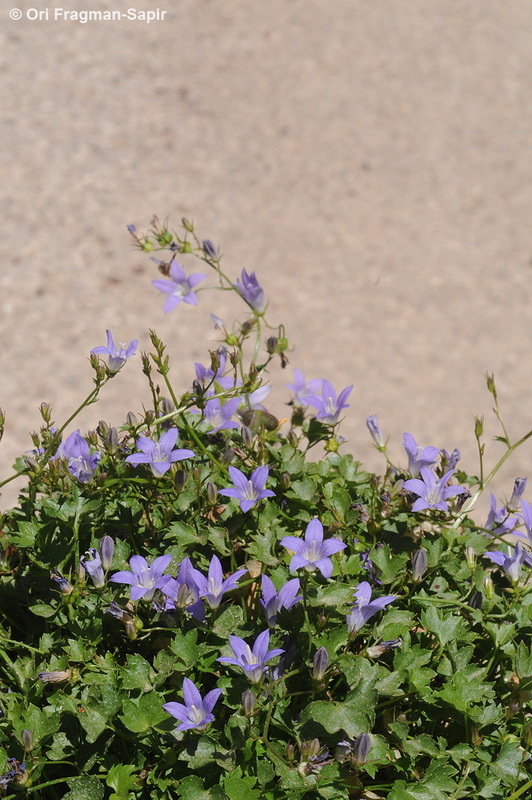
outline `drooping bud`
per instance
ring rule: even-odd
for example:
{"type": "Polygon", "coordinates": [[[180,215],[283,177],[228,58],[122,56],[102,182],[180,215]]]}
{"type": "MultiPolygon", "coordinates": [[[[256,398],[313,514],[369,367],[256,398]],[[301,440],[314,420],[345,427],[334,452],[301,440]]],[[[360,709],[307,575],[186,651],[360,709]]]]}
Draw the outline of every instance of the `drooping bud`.
{"type": "Polygon", "coordinates": [[[71,680],[72,676],[72,669],[65,669],[67,670],[44,671],[40,672],[37,676],[43,683],[56,683],[71,680]]]}
{"type": "Polygon", "coordinates": [[[417,583],[421,581],[427,569],[427,553],[422,547],[412,555],[412,580],[417,583]]]}
{"type": "Polygon", "coordinates": [[[368,755],[373,743],[371,735],[366,733],[362,733],[356,739],[353,746],[353,758],[357,764],[362,765],[366,763],[368,755]]]}
{"type": "Polygon", "coordinates": [[[316,652],[314,656],[313,663],[312,678],[316,681],[320,681],[324,678],[329,662],[329,656],[325,647],[320,647],[316,652]]]}
{"type": "Polygon", "coordinates": [[[402,643],[402,639],[398,638],[395,639],[384,641],[378,644],[371,646],[367,648],[366,653],[370,658],[376,658],[380,657],[383,653],[389,650],[394,649],[401,647],[402,643]]]}

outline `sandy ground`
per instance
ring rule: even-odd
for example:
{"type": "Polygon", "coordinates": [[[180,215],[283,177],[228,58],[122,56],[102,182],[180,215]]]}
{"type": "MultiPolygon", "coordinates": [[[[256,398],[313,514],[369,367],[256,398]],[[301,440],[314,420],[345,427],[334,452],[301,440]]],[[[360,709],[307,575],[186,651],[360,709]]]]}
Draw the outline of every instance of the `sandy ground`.
{"type": "MultiPolygon", "coordinates": [[[[162,314],[163,299],[150,284],[154,269],[148,258],[132,249],[125,225],[147,226],[154,212],[177,223],[183,214],[195,221],[199,233],[223,247],[225,268],[235,278],[243,267],[256,271],[269,296],[271,319],[285,322],[293,349],[286,373],[272,371],[274,407],[282,410],[293,368],[330,379],[338,389],[355,384],[343,432],[353,453],[370,467],[380,468],[380,457],[370,446],[364,418],[377,413],[396,459],[404,462],[402,433],[409,430],[421,444],[462,450],[465,469],[477,471],[472,415],[486,414],[488,463],[502,453],[482,373],[494,370],[509,428],[515,438],[532,428],[531,310],[532,246],[529,218],[532,206],[532,7],[529,0],[178,0],[159,5],[166,18],[151,22],[126,19],[82,22],[65,18],[65,11],[153,9],[145,0],[68,0],[35,9],[25,0],[0,0],[0,50],[1,300],[0,403],[9,418],[2,446],[2,475],[7,476],[15,456],[32,446],[27,432],[39,426],[38,403],[49,400],[60,423],[91,388],[88,350],[105,342],[106,327],[122,342],[137,337],[146,349],[148,328],[155,328],[170,346],[176,388],[185,390],[193,377],[193,360],[204,361],[215,339],[208,313],[231,319],[236,309],[225,296],[203,293],[200,306],[162,314]],[[11,19],[12,2],[22,19],[11,19]]],[[[102,418],[119,425],[128,410],[139,410],[147,396],[138,356],[110,385],[103,400],[78,422],[85,431],[102,418]]],[[[496,487],[508,496],[515,476],[530,474],[531,446],[517,453],[496,487]]],[[[15,500],[12,483],[1,500],[5,507],[15,500]]]]}

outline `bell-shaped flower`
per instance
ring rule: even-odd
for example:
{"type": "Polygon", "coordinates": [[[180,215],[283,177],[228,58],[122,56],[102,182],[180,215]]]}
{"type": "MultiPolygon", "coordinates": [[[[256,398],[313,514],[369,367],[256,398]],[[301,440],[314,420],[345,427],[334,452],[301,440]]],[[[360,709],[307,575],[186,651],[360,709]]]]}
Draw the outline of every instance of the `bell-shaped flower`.
{"type": "Polygon", "coordinates": [[[277,615],[280,609],[289,609],[297,602],[302,600],[302,596],[296,596],[300,589],[300,582],[297,578],[290,580],[277,592],[273,583],[268,576],[262,575],[262,595],[261,604],[264,610],[269,627],[275,627],[277,620],[277,615]]]}
{"type": "Polygon", "coordinates": [[[345,402],[349,396],[353,388],[351,385],[342,390],[338,396],[332,384],[328,381],[324,379],[321,390],[321,395],[313,395],[302,398],[305,402],[313,406],[317,411],[316,418],[326,424],[333,425],[337,424],[341,413],[344,408],[348,408],[349,404],[345,402]]]}
{"type": "Polygon", "coordinates": [[[190,560],[188,557],[181,561],[176,578],[171,578],[162,588],[162,592],[166,597],[165,610],[169,611],[177,608],[181,608],[185,610],[196,620],[202,622],[205,620],[205,606],[200,597],[199,589],[194,580],[192,572],[193,568],[190,560]]]}
{"type": "Polygon", "coordinates": [[[258,281],[254,272],[249,273],[243,268],[240,278],[232,285],[236,288],[242,297],[248,304],[252,308],[260,314],[264,313],[265,307],[265,301],[264,292],[258,281]]]}
{"type": "Polygon", "coordinates": [[[178,437],[178,432],[177,428],[171,428],[161,435],[158,441],[156,442],[149,438],[141,436],[137,438],[136,445],[139,451],[126,457],[125,461],[134,465],[143,464],[148,464],[152,472],[155,477],[162,477],[174,462],[195,456],[194,451],[187,449],[173,449],[178,437]]]}
{"type": "Polygon", "coordinates": [[[307,405],[306,398],[310,396],[320,395],[324,383],[323,379],[313,379],[309,381],[306,381],[303,374],[299,369],[294,369],[294,382],[285,384],[286,387],[291,390],[294,394],[292,401],[295,406],[303,406],[307,405]]]}
{"type": "Polygon", "coordinates": [[[195,273],[187,277],[181,264],[172,260],[169,270],[170,279],[160,279],[152,281],[152,285],[168,296],[164,306],[164,311],[169,312],[182,302],[193,305],[197,305],[197,297],[192,288],[207,277],[204,273],[195,273]]]}
{"type": "Polygon", "coordinates": [[[241,399],[238,397],[227,400],[223,406],[219,398],[213,398],[207,401],[205,405],[204,412],[205,422],[212,426],[212,430],[207,433],[212,434],[224,429],[235,429],[239,427],[239,424],[231,419],[236,412],[241,403],[241,399]]]}
{"type": "Polygon", "coordinates": [[[436,448],[431,446],[423,448],[419,448],[413,436],[409,433],[405,433],[403,437],[403,444],[408,456],[408,471],[412,477],[417,477],[420,473],[421,468],[433,465],[439,457],[440,451],[436,448]]]}
{"type": "Polygon", "coordinates": [[[215,719],[212,710],[222,693],[222,689],[214,689],[209,692],[202,698],[200,692],[192,681],[188,678],[184,678],[182,688],[183,692],[184,704],[176,702],[171,702],[163,704],[163,708],[172,716],[182,723],[176,729],[182,731],[190,729],[195,729],[202,730],[215,719]]]}
{"type": "Polygon", "coordinates": [[[51,460],[62,458],[66,460],[70,474],[82,483],[88,483],[92,478],[97,465],[101,457],[101,452],[96,452],[91,454],[89,445],[80,433],[79,429],[68,436],[64,443],[61,443],[55,454],[51,460]]]}
{"type": "Polygon", "coordinates": [[[229,466],[228,469],[230,477],[233,482],[234,486],[219,490],[219,494],[240,500],[240,507],[243,512],[247,512],[260,500],[269,497],[274,496],[274,492],[264,488],[269,472],[268,467],[264,466],[256,468],[248,479],[245,474],[235,467],[229,466]]]}
{"type": "Polygon", "coordinates": [[[345,543],[333,538],[323,541],[323,527],[319,519],[315,518],[307,524],[304,540],[294,536],[285,536],[279,544],[287,549],[294,552],[290,565],[290,573],[302,568],[310,572],[317,570],[326,578],[331,578],[333,566],[330,556],[342,550],[346,547],[345,543]]]}
{"type": "Polygon", "coordinates": [[[111,331],[107,329],[107,346],[99,346],[92,349],[90,353],[101,354],[105,354],[109,356],[108,365],[108,370],[110,374],[116,374],[126,362],[129,357],[135,354],[139,340],[132,340],[128,345],[121,343],[116,347],[111,331]]]}
{"type": "Polygon", "coordinates": [[[267,662],[284,652],[284,650],[279,648],[268,650],[270,631],[266,630],[258,636],[254,643],[252,648],[241,638],[233,635],[229,637],[231,647],[235,657],[218,657],[217,661],[234,665],[240,667],[252,683],[259,683],[263,675],[267,668],[267,662]]]}
{"type": "Polygon", "coordinates": [[[403,489],[418,496],[418,500],[416,500],[412,506],[412,511],[416,512],[427,509],[437,509],[443,511],[448,511],[447,499],[462,494],[467,494],[468,490],[464,487],[447,485],[449,480],[456,470],[449,470],[442,476],[438,478],[433,470],[427,467],[421,467],[420,471],[421,475],[421,479],[415,478],[407,480],[403,484],[403,489]]]}
{"type": "Polygon", "coordinates": [[[520,579],[521,565],[532,566],[532,554],[522,548],[519,542],[517,542],[514,551],[509,545],[509,555],[500,551],[490,551],[483,554],[493,562],[499,566],[510,579],[514,583],[520,579]]]}
{"type": "Polygon", "coordinates": [[[152,601],[156,590],[162,589],[167,582],[171,579],[171,576],[163,573],[172,561],[172,555],[165,555],[155,558],[150,567],[144,557],[139,555],[135,555],[130,558],[129,563],[131,567],[131,571],[124,570],[113,574],[109,579],[112,582],[128,584],[131,586],[131,600],[136,601],[140,599],[147,601],[152,601]]]}
{"type": "Polygon", "coordinates": [[[354,594],[355,602],[346,618],[349,633],[355,633],[359,631],[374,614],[383,609],[390,603],[394,601],[396,597],[391,595],[371,600],[372,590],[370,584],[364,580],[358,587],[354,594]]]}
{"type": "Polygon", "coordinates": [[[247,571],[247,569],[241,569],[230,575],[224,581],[223,573],[220,561],[216,555],[212,556],[208,572],[208,577],[206,577],[198,570],[190,567],[189,574],[197,588],[200,596],[210,607],[214,609],[219,607],[223,594],[238,587],[238,581],[247,571]]]}
{"type": "Polygon", "coordinates": [[[80,563],[90,577],[93,583],[96,588],[102,588],[105,584],[105,575],[100,556],[96,548],[90,548],[80,559],[80,563]]]}

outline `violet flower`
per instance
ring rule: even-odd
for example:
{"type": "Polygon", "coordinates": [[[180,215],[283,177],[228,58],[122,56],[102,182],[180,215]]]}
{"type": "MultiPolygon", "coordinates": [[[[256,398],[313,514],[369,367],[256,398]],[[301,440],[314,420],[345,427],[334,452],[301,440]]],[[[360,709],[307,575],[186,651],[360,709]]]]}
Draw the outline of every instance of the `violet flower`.
{"type": "Polygon", "coordinates": [[[228,469],[230,477],[234,484],[234,488],[231,487],[219,490],[219,494],[240,500],[240,507],[243,512],[247,512],[260,500],[265,498],[274,496],[274,492],[264,488],[269,472],[268,467],[264,466],[256,468],[248,479],[245,474],[235,467],[229,466],[228,469]]]}
{"type": "Polygon", "coordinates": [[[184,678],[182,686],[183,696],[185,703],[171,702],[163,704],[163,708],[172,716],[182,723],[176,729],[182,731],[190,729],[194,729],[203,730],[208,724],[214,720],[214,715],[211,713],[214,706],[222,693],[222,689],[214,689],[209,692],[202,698],[200,692],[192,681],[188,678],[184,678]]]}
{"type": "Polygon", "coordinates": [[[212,426],[212,430],[207,433],[212,434],[224,429],[235,429],[239,427],[239,423],[230,420],[236,412],[241,403],[241,398],[237,397],[229,400],[222,405],[219,398],[213,398],[207,401],[205,405],[204,412],[205,422],[212,426]]]}
{"type": "Polygon", "coordinates": [[[325,578],[330,578],[333,570],[333,565],[329,556],[346,548],[345,543],[333,538],[323,541],[323,526],[318,519],[314,518],[307,525],[304,540],[294,536],[286,536],[281,540],[280,545],[295,553],[290,561],[290,573],[302,567],[307,571],[312,572],[318,569],[325,578]]]}
{"type": "Polygon", "coordinates": [[[139,555],[135,555],[130,558],[129,563],[131,567],[131,571],[124,570],[113,574],[108,580],[114,582],[128,584],[131,586],[131,600],[136,601],[142,598],[146,601],[152,601],[157,589],[161,589],[170,580],[171,576],[164,574],[165,569],[168,567],[172,559],[172,555],[165,555],[155,558],[150,567],[145,558],[139,555]]]}
{"type": "Polygon", "coordinates": [[[260,634],[255,641],[252,648],[241,638],[233,635],[229,637],[231,646],[235,657],[218,657],[217,661],[234,665],[240,667],[252,683],[259,683],[267,667],[267,662],[284,652],[284,650],[278,648],[268,651],[270,631],[266,630],[260,634]]]}
{"type": "Polygon", "coordinates": [[[403,488],[407,491],[412,493],[418,495],[418,500],[416,500],[412,506],[412,511],[416,512],[427,509],[436,509],[444,511],[448,511],[447,499],[462,494],[467,493],[468,490],[464,487],[447,485],[450,478],[457,470],[449,470],[442,476],[439,479],[431,468],[425,467],[421,467],[421,479],[415,478],[407,480],[403,484],[403,488]]]}
{"type": "Polygon", "coordinates": [[[137,437],[136,446],[141,452],[135,453],[130,455],[125,458],[126,462],[136,465],[141,464],[149,464],[152,474],[156,477],[162,477],[174,462],[180,460],[196,456],[193,450],[185,449],[172,450],[178,438],[178,432],[177,428],[171,428],[161,435],[157,443],[146,437],[137,437]]]}
{"type": "Polygon", "coordinates": [[[290,580],[277,592],[273,583],[268,576],[262,575],[262,595],[261,604],[264,610],[269,627],[275,627],[279,610],[283,608],[288,609],[303,598],[300,596],[296,596],[300,588],[300,581],[296,578],[290,580]]]}
{"type": "Polygon", "coordinates": [[[178,608],[182,608],[188,612],[193,618],[200,622],[205,621],[205,606],[200,597],[200,591],[193,577],[193,568],[190,559],[187,557],[181,561],[176,578],[171,578],[161,589],[166,598],[165,610],[168,611],[178,608]]]}
{"type": "Polygon", "coordinates": [[[354,387],[351,385],[342,390],[338,396],[332,385],[329,381],[324,380],[322,385],[321,396],[317,395],[308,396],[303,398],[305,402],[313,406],[317,411],[316,417],[325,424],[336,425],[343,409],[350,406],[346,401],[354,387]]]}
{"type": "Polygon", "coordinates": [[[515,479],[514,484],[512,495],[506,506],[509,511],[514,512],[518,511],[520,504],[522,496],[526,488],[527,482],[527,477],[523,478],[519,478],[515,479]]]}
{"type": "Polygon", "coordinates": [[[96,588],[102,588],[105,584],[105,575],[100,556],[96,548],[90,548],[84,555],[80,557],[80,563],[91,578],[93,583],[96,588]]]}
{"type": "Polygon", "coordinates": [[[383,609],[390,603],[394,601],[397,597],[392,595],[379,598],[371,601],[372,590],[370,584],[364,580],[358,587],[354,594],[355,602],[346,618],[349,633],[355,633],[359,631],[374,614],[383,609]]]}
{"type": "Polygon", "coordinates": [[[517,542],[513,551],[509,545],[509,555],[499,551],[490,551],[483,554],[488,558],[499,566],[510,579],[514,583],[518,581],[520,576],[521,566],[523,564],[530,567],[532,566],[532,554],[522,548],[519,542],[517,542]]]}
{"type": "Polygon", "coordinates": [[[438,458],[440,452],[437,448],[430,446],[422,449],[418,447],[414,437],[409,433],[405,433],[403,437],[403,444],[408,456],[408,470],[412,477],[417,477],[420,473],[421,468],[430,466],[434,464],[438,458]]]}
{"type": "Polygon", "coordinates": [[[164,311],[169,312],[182,302],[193,305],[197,305],[197,295],[192,291],[193,287],[206,278],[205,273],[195,273],[187,277],[181,264],[172,260],[169,271],[170,279],[160,279],[152,281],[152,285],[168,296],[164,306],[164,311]]]}
{"type": "Polygon", "coordinates": [[[249,275],[245,269],[242,269],[241,278],[237,279],[237,283],[232,286],[236,288],[242,297],[248,304],[252,308],[260,314],[264,313],[265,307],[264,291],[258,282],[254,271],[249,275]]]}
{"type": "MultiPolygon", "coordinates": [[[[528,501],[521,500],[521,516],[524,523],[526,529],[526,533],[530,545],[532,548],[532,505],[527,502],[528,501]]],[[[524,534],[519,533],[519,535],[524,536],[524,534]]]]}
{"type": "Polygon", "coordinates": [[[107,330],[107,346],[99,346],[92,349],[90,353],[101,354],[106,354],[109,356],[108,365],[108,372],[114,375],[119,371],[129,357],[135,354],[139,340],[133,340],[127,345],[124,343],[119,343],[118,348],[115,344],[110,330],[107,330]]]}
{"type": "Polygon", "coordinates": [[[306,399],[309,395],[312,396],[318,395],[322,390],[324,379],[313,379],[307,382],[304,377],[303,373],[298,369],[294,369],[294,383],[290,384],[290,383],[285,384],[286,387],[291,390],[294,394],[292,401],[295,406],[303,406],[307,405],[306,399]]]}
{"type": "Polygon", "coordinates": [[[235,386],[235,381],[233,377],[229,376],[224,376],[227,360],[227,351],[224,347],[220,347],[216,353],[219,365],[215,372],[212,367],[206,367],[196,361],[194,365],[197,379],[202,383],[208,383],[215,382],[220,385],[223,389],[229,390],[235,386]]]}
{"type": "Polygon", "coordinates": [[[378,450],[382,452],[386,451],[386,445],[387,443],[381,430],[379,425],[377,415],[371,415],[366,418],[366,424],[378,450]]]}
{"type": "Polygon", "coordinates": [[[79,429],[68,436],[65,442],[61,444],[51,460],[62,458],[66,459],[69,473],[82,483],[88,483],[92,478],[97,465],[101,457],[101,452],[96,452],[91,454],[88,442],[81,435],[79,429]]]}
{"type": "MultiPolygon", "coordinates": [[[[503,535],[514,531],[516,527],[521,523],[517,516],[510,514],[508,509],[505,505],[497,509],[497,501],[494,494],[490,492],[490,510],[484,526],[484,528],[494,534],[503,535]]],[[[525,501],[521,501],[522,508],[525,501]]]]}
{"type": "Polygon", "coordinates": [[[208,572],[208,577],[206,577],[198,570],[194,568],[190,568],[189,573],[199,592],[199,596],[203,598],[212,609],[218,608],[220,604],[223,594],[238,587],[238,579],[247,572],[247,569],[241,569],[230,575],[224,580],[220,561],[216,555],[212,556],[208,572]]]}

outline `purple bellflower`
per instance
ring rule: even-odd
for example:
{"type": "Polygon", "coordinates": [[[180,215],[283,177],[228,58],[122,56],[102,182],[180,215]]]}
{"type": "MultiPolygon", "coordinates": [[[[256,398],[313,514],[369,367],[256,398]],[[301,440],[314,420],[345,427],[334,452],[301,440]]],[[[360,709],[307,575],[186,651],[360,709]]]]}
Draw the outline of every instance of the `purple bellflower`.
{"type": "Polygon", "coordinates": [[[510,499],[506,504],[508,511],[515,512],[519,510],[519,508],[522,496],[526,488],[527,482],[527,477],[523,478],[519,478],[515,479],[514,484],[512,495],[510,499]]]}
{"type": "Polygon", "coordinates": [[[490,551],[483,554],[493,562],[499,566],[510,579],[514,583],[518,581],[520,576],[521,566],[523,564],[530,567],[532,566],[532,554],[522,548],[518,541],[512,554],[512,547],[509,547],[509,555],[499,551],[490,551]]]}
{"type": "Polygon", "coordinates": [[[197,297],[192,288],[207,277],[204,273],[195,273],[187,277],[183,268],[178,262],[172,260],[169,273],[171,279],[160,279],[152,281],[152,285],[168,296],[164,306],[164,311],[169,312],[182,302],[193,305],[197,305],[197,297]]]}
{"type": "Polygon", "coordinates": [[[69,473],[83,484],[89,482],[92,478],[97,465],[101,457],[101,452],[91,454],[89,446],[87,442],[81,435],[79,429],[68,436],[64,443],[61,444],[52,459],[63,458],[67,461],[69,473]]]}
{"type": "Polygon", "coordinates": [[[303,398],[305,402],[313,406],[317,411],[316,417],[325,424],[336,425],[343,409],[349,407],[349,404],[345,402],[351,393],[353,386],[349,386],[342,390],[338,396],[332,385],[329,381],[324,380],[322,385],[321,396],[317,395],[308,396],[303,398]]]}
{"type": "Polygon", "coordinates": [[[331,578],[333,566],[330,556],[342,550],[346,547],[345,543],[333,538],[323,541],[323,524],[315,517],[307,525],[304,539],[293,536],[285,536],[279,544],[287,549],[294,552],[290,565],[290,573],[302,567],[307,571],[311,572],[318,569],[325,578],[331,578]]]}
{"type": "Polygon", "coordinates": [[[307,382],[304,377],[303,373],[298,369],[294,369],[294,382],[285,384],[286,387],[291,390],[294,394],[292,401],[295,406],[303,406],[307,405],[306,398],[320,394],[323,387],[323,379],[313,379],[307,382]]]}
{"type": "Polygon", "coordinates": [[[382,452],[386,451],[386,445],[387,443],[381,430],[379,425],[377,415],[371,415],[366,418],[366,424],[378,450],[382,452]]]}
{"type": "Polygon", "coordinates": [[[214,720],[214,716],[211,711],[222,693],[222,689],[214,689],[209,692],[202,698],[199,691],[193,682],[189,678],[184,678],[182,688],[185,703],[170,702],[163,705],[163,708],[172,716],[181,722],[176,730],[182,731],[190,729],[194,729],[203,730],[208,724],[214,720]]]}
{"type": "Polygon", "coordinates": [[[112,582],[128,584],[131,586],[131,600],[136,601],[142,598],[143,600],[148,601],[152,600],[157,589],[162,589],[167,582],[171,579],[171,575],[165,575],[164,572],[169,565],[172,559],[172,555],[165,555],[155,558],[150,567],[145,558],[139,555],[135,555],[130,558],[129,563],[131,567],[131,571],[124,570],[113,574],[109,579],[112,582]]]}
{"type": "Polygon", "coordinates": [[[93,583],[96,588],[102,588],[105,584],[105,575],[100,556],[96,548],[90,548],[84,555],[80,557],[80,563],[90,577],[93,583]]]}
{"type": "MultiPolygon", "coordinates": [[[[514,531],[516,527],[520,524],[520,520],[516,515],[510,514],[507,506],[502,506],[497,509],[497,501],[494,494],[490,492],[490,510],[484,526],[485,529],[494,534],[503,535],[514,531]]],[[[523,500],[520,505],[523,507],[523,500]]]]}
{"type": "Polygon", "coordinates": [[[277,592],[273,583],[268,576],[262,575],[262,599],[260,601],[265,613],[269,627],[275,627],[277,622],[277,614],[281,608],[289,609],[296,603],[302,599],[302,596],[296,596],[300,589],[300,583],[299,579],[291,579],[277,592]]]}
{"type": "MultiPolygon", "coordinates": [[[[532,505],[527,502],[528,501],[521,500],[521,509],[522,511],[521,516],[523,520],[526,530],[526,535],[528,539],[530,545],[532,548],[532,505]]],[[[520,533],[519,535],[523,536],[525,535],[520,533]]]]}
{"type": "Polygon", "coordinates": [[[224,580],[223,573],[220,561],[216,555],[213,555],[208,572],[208,577],[206,577],[198,570],[194,568],[190,569],[189,573],[198,589],[199,594],[210,607],[214,609],[219,607],[223,594],[238,587],[238,580],[248,571],[241,568],[224,580]]]}
{"type": "Polygon", "coordinates": [[[230,420],[236,412],[241,403],[241,398],[237,397],[229,400],[222,405],[219,398],[212,398],[206,402],[204,410],[205,421],[212,426],[212,430],[208,431],[210,435],[224,429],[234,429],[239,427],[239,423],[230,420]]]}
{"type": "Polygon", "coordinates": [[[219,365],[215,371],[210,367],[206,367],[196,361],[194,365],[197,379],[202,383],[207,383],[215,382],[220,385],[224,390],[232,389],[235,385],[235,381],[233,377],[229,376],[224,376],[227,360],[227,351],[224,347],[220,347],[217,352],[218,360],[219,365]]]}
{"type": "Polygon", "coordinates": [[[108,372],[115,375],[121,368],[129,357],[135,354],[139,340],[132,340],[127,346],[124,342],[116,346],[113,339],[111,331],[107,329],[107,346],[99,346],[92,349],[90,353],[101,354],[105,354],[109,356],[108,365],[108,372]]]}
{"type": "Polygon", "coordinates": [[[258,281],[254,271],[250,274],[243,268],[240,279],[232,286],[236,288],[242,297],[248,304],[252,308],[260,314],[264,313],[265,307],[265,303],[264,292],[258,281]]]}
{"type": "Polygon", "coordinates": [[[274,496],[274,492],[264,488],[269,472],[268,467],[264,466],[256,468],[248,479],[245,474],[235,467],[229,466],[228,469],[230,477],[235,486],[219,490],[219,494],[240,500],[240,507],[243,512],[247,512],[260,500],[265,498],[274,496]]]}
{"type": "Polygon", "coordinates": [[[266,663],[280,654],[284,653],[284,649],[278,649],[268,650],[270,632],[267,630],[258,635],[252,648],[241,638],[233,635],[229,637],[231,646],[235,657],[219,657],[217,661],[234,665],[240,667],[252,683],[259,683],[263,674],[267,668],[266,663]]]}
{"type": "Polygon", "coordinates": [[[390,603],[394,601],[396,597],[391,595],[379,598],[371,601],[372,590],[370,584],[364,580],[358,587],[354,594],[355,602],[346,618],[349,633],[357,633],[375,613],[383,609],[390,603]]]}
{"type": "Polygon", "coordinates": [[[440,451],[436,448],[431,446],[423,448],[419,448],[413,436],[409,433],[405,433],[403,437],[403,444],[408,456],[408,470],[412,477],[417,477],[420,473],[421,468],[430,466],[434,464],[438,458],[440,451]]]}
{"type": "Polygon", "coordinates": [[[442,476],[439,479],[431,468],[425,467],[420,467],[421,479],[415,478],[407,480],[403,484],[403,488],[407,491],[417,495],[419,499],[415,501],[411,510],[415,512],[427,509],[436,509],[444,511],[448,511],[447,499],[468,492],[465,487],[447,485],[450,478],[456,470],[449,470],[442,476]]]}
{"type": "Polygon", "coordinates": [[[178,608],[183,608],[195,619],[200,622],[205,621],[205,606],[200,597],[200,591],[194,580],[192,572],[193,568],[190,560],[188,557],[181,561],[176,578],[172,578],[160,589],[166,597],[165,610],[168,611],[178,608]]]}
{"type": "Polygon", "coordinates": [[[135,453],[126,457],[125,461],[134,465],[143,464],[149,464],[152,473],[156,477],[162,477],[169,468],[173,462],[188,458],[195,457],[194,451],[187,449],[173,449],[178,437],[178,432],[177,428],[171,428],[161,435],[157,443],[146,437],[138,437],[136,445],[141,452],[135,453]]]}

